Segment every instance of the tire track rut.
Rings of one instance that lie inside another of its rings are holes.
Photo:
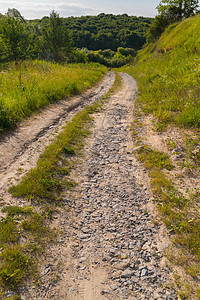
[[[103,113],[96,113],[92,134],[87,140],[87,145],[84,150],[85,156],[83,163],[78,165],[75,170],[75,180],[79,182],[78,189],[63,196],[70,207],[70,211],[60,216],[58,222],[63,234],[59,247],[51,248],[48,255],[50,270],[43,281],[43,285],[34,292],[30,288],[30,294],[34,295],[35,299],[100,300],[107,299],[131,299],[140,300],[144,299],[171,300],[177,299],[175,292],[171,285],[170,270],[164,265],[164,248],[160,243],[159,226],[152,222],[153,216],[148,208],[151,201],[147,191],[139,186],[134,175],[138,171],[138,166],[132,152],[132,148],[130,128],[130,122],[132,115],[133,102],[136,96],[137,88],[136,83],[129,75],[121,73],[124,83],[122,91],[112,96]],[[55,264],[55,257],[59,258],[59,269],[57,274],[59,278],[52,285],[52,280],[55,276],[56,271]]]
[[[104,96],[112,85],[114,80],[114,73],[110,72],[105,77],[103,81],[97,86],[91,89],[82,95],[74,97],[70,99],[62,100],[55,104],[51,105],[40,113],[22,122],[16,130],[0,135],[0,196],[7,204],[14,201],[9,194],[8,196],[7,190],[9,186],[16,183],[27,172],[32,168],[35,167],[40,154],[46,146],[50,144],[55,134],[61,131],[66,122],[70,121],[75,114],[86,106]]]

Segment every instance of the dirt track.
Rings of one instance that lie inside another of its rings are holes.
[[[133,146],[130,128],[134,100],[136,96],[137,87],[135,81],[128,74],[122,74],[124,83],[121,91],[111,97],[103,112],[95,114],[94,126],[83,150],[84,158],[82,163],[77,166],[73,173],[73,178],[79,183],[77,188],[63,195],[67,205],[62,213],[55,216],[53,225],[59,226],[63,233],[59,245],[49,247],[47,255],[46,264],[41,266],[42,284],[38,289],[32,284],[22,291],[22,299],[57,299],[77,300],[130,299],[177,299],[174,290],[168,287],[170,283],[170,272],[164,264],[163,252],[166,245],[166,240],[159,226],[153,223],[153,207],[147,189],[138,185],[136,177],[144,175],[132,152]],[[70,113],[65,111],[66,105],[75,105],[81,101],[86,105],[102,96],[113,83],[114,75],[110,73],[102,84],[92,92],[93,97],[76,98],[69,102],[62,102],[24,124],[12,135],[3,140],[0,147],[1,151],[2,171],[0,181],[4,201],[13,201],[5,192],[7,188],[9,177],[13,183],[28,170],[35,165],[39,155],[46,145],[50,143],[52,135],[56,130],[60,130],[65,122],[72,117],[79,107]],[[13,176],[17,177],[14,181]]]
[[[39,114],[33,116],[29,119],[25,120],[16,130],[8,134],[2,135],[0,137],[0,198],[2,198],[5,203],[13,202],[14,201],[7,192],[9,185],[15,184],[26,172],[35,166],[40,155],[44,149],[52,140],[55,134],[59,132],[66,123],[68,121],[80,110],[84,107],[97,100],[107,93],[109,89],[112,85],[114,80],[114,73],[109,73],[99,85],[91,89],[83,95],[64,100],[50,106]]]

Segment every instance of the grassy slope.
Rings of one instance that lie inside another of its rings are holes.
[[[171,25],[156,44],[150,45],[139,53],[136,64],[133,66],[126,67],[126,71],[137,79],[139,86],[140,94],[139,101],[142,105],[145,112],[154,114],[162,127],[169,123],[174,122],[179,126],[200,127],[200,68],[199,64],[200,56],[200,37],[199,33],[200,27],[200,14],[180,23]]]
[[[88,64],[84,65],[78,64],[71,64],[64,66],[56,64],[38,61],[26,61],[17,65],[11,64],[0,72],[0,86],[1,90],[0,99],[0,131],[15,126],[17,122],[28,116],[33,112],[52,102],[59,100],[63,98],[77,94],[90,87],[100,79],[106,72],[106,67],[96,64]]]

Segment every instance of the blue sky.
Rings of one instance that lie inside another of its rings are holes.
[[[152,17],[156,15],[156,7],[160,1],[158,0],[92,0],[77,0],[73,1],[69,0],[68,1],[58,0],[13,0],[0,0],[0,12],[4,14],[8,8],[15,8],[19,10],[23,16],[27,19],[41,18],[44,16],[48,16],[50,12],[54,9],[62,17],[74,16],[91,15],[96,15],[100,13],[106,13],[119,14],[126,13],[130,15]]]

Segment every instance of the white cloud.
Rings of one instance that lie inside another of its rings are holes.
[[[58,15],[65,17],[70,16],[91,15],[98,14],[100,11],[96,9],[93,9],[88,6],[84,5],[81,3],[68,3],[62,2],[54,3],[46,2],[42,2],[36,3],[38,2],[19,1],[15,0],[17,1],[0,2],[0,10],[1,14],[6,12],[8,8],[14,8],[18,9],[23,16],[28,19],[35,18],[41,18],[44,16],[49,16],[50,12],[54,10],[60,14]]]
[[[156,14],[155,8],[158,0],[151,0],[151,2],[148,0],[141,0],[138,4],[138,0],[100,0],[77,0],[74,2],[71,0],[66,1],[60,0],[42,0],[42,2],[39,0],[20,0],[2,1],[0,0],[0,12],[5,13],[8,8],[15,8],[19,10],[24,17],[28,19],[41,18],[44,16],[49,16],[50,12],[54,10],[59,13],[60,16],[64,17],[71,16],[92,15],[96,15],[102,12],[106,13],[110,13],[117,14],[126,13],[131,15],[144,16],[152,16]]]

